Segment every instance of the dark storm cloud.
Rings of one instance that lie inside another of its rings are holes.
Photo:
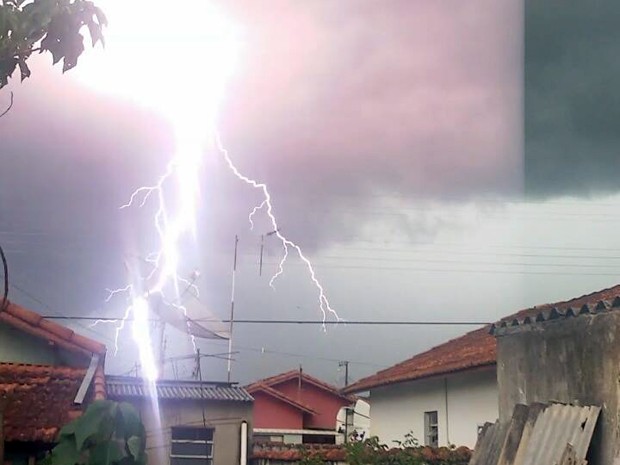
[[[617,192],[620,187],[617,176],[620,165],[620,61],[617,54],[620,49],[620,31],[617,26],[620,15],[620,4],[613,0],[603,0],[592,2],[567,2],[526,0],[525,37],[525,168],[527,193],[534,196],[577,195]]]
[[[223,130],[226,142],[243,170],[269,182],[293,237],[327,241],[334,231],[345,232],[351,223],[341,211],[372,204],[374,194],[389,192],[415,197],[462,199],[489,192],[506,196],[518,190],[522,181],[519,126],[520,42],[518,7],[512,2],[483,1],[479,2],[427,1],[390,2],[390,7],[378,2],[257,2],[254,8],[231,10],[245,30],[246,48],[223,112]],[[331,232],[311,226],[329,222]]]
[[[225,3],[233,19],[239,22],[244,48],[222,112],[222,132],[232,155],[244,172],[270,184],[283,231],[311,252],[330,243],[355,237],[365,220],[378,218],[365,212],[377,210],[375,195],[387,192],[429,198],[463,198],[489,192],[507,194],[520,186],[520,161],[517,141],[519,24],[513,2],[394,1],[389,9],[376,2],[356,1],[337,2],[296,2],[282,1]],[[16,88],[16,107],[1,121],[2,159],[0,202],[3,228],[15,232],[46,232],[38,240],[26,235],[13,244],[13,268],[27,270],[21,284],[47,289],[40,293],[56,307],[64,306],[62,278],[77,276],[75,307],[92,308],[101,303],[102,288],[119,281],[117,276],[127,253],[146,254],[153,237],[147,211],[118,212],[134,187],[152,183],[162,171],[174,147],[167,124],[134,105],[86,90],[44,62],[35,67],[34,77]],[[216,289],[227,289],[232,236],[248,231],[247,212],[262,199],[233,176],[218,157],[210,157],[203,182],[200,251],[186,266],[199,266]],[[402,216],[380,217],[411,234],[432,235],[427,226],[434,220],[416,217],[414,225]],[[255,256],[258,238],[251,236],[243,241]],[[271,226],[258,220],[256,234],[267,232]],[[267,244],[267,253],[277,256],[276,244]]]
[[[121,102],[103,98],[79,89],[75,83],[46,72],[46,67],[37,68],[33,80],[15,88],[15,106],[0,122],[1,158],[0,181],[0,241],[9,256],[12,283],[27,290],[58,312],[81,313],[100,307],[105,286],[113,285],[123,271],[123,257],[133,236],[125,219],[117,209],[130,193],[131,186],[145,181],[143,177],[157,175],[149,160],[165,158],[171,144],[164,124],[153,116]],[[13,287],[10,297],[41,307]]]

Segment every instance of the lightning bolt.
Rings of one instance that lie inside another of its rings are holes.
[[[219,134],[215,131],[213,134],[213,138],[216,148],[223,157],[226,162],[228,167],[237,178],[256,189],[260,190],[263,196],[263,200],[260,205],[256,206],[249,215],[249,222],[253,228],[253,216],[261,209],[266,208],[266,213],[276,236],[279,240],[283,249],[283,254],[278,266],[277,270],[270,280],[269,285],[275,289],[274,283],[277,279],[284,271],[284,266],[289,255],[289,249],[294,249],[298,256],[305,264],[310,276],[310,278],[317,291],[318,297],[318,306],[322,314],[323,330],[326,331],[326,327],[325,323],[329,313],[339,321],[343,321],[332,307],[328,299],[321,283],[318,279],[314,268],[311,262],[305,255],[300,246],[283,235],[280,231],[276,216],[273,212],[273,207],[271,195],[266,184],[252,179],[240,172],[233,162],[228,151],[223,145]]]
[[[141,364],[149,381],[154,381],[158,375],[152,349],[148,323],[153,303],[151,297],[157,295],[166,306],[187,316],[187,310],[180,299],[186,291],[199,294],[193,278],[188,280],[180,276],[181,244],[186,238],[196,238],[195,214],[200,190],[199,172],[202,166],[208,137],[212,136],[217,152],[222,155],[232,173],[240,180],[263,193],[263,201],[248,214],[249,228],[254,229],[254,217],[264,210],[284,251],[276,272],[268,283],[275,290],[275,282],[282,273],[289,254],[296,253],[304,263],[317,293],[317,301],[324,323],[330,315],[341,321],[340,317],[332,307],[310,261],[299,246],[281,233],[274,211],[271,195],[266,184],[255,180],[241,173],[234,164],[215,129],[215,113],[226,79],[231,71],[237,49],[232,27],[215,12],[202,0],[195,2],[206,13],[199,15],[201,28],[210,31],[209,35],[198,42],[204,49],[198,47],[194,38],[189,43],[191,61],[197,57],[195,50],[200,50],[203,60],[185,78],[191,80],[165,94],[162,101],[162,86],[155,87],[157,91],[153,96],[169,119],[175,132],[176,150],[161,176],[152,184],[136,188],[126,203],[120,206],[120,210],[128,210],[154,204],[153,227],[157,234],[158,248],[143,259],[151,268],[146,277],[128,271],[130,285],[116,289],[108,289],[107,303],[120,294],[127,297],[123,318],[115,321],[101,320],[94,323],[113,323],[115,327],[115,353],[118,353],[118,339],[127,322],[131,322],[133,338],[139,349]],[[169,190],[172,184],[177,186],[177,195],[171,196]],[[179,292],[179,285],[188,285],[184,292]],[[210,19],[210,24],[207,28],[202,22]],[[189,28],[183,26],[183,34]]]

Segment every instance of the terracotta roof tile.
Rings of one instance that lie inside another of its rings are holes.
[[[252,453],[252,459],[258,460],[259,459],[292,462],[298,462],[302,458],[301,448],[303,447],[308,455],[318,457],[327,462],[344,462],[346,458],[346,448],[342,445],[316,444],[305,444],[301,446],[297,444],[269,443],[254,443]]]
[[[300,375],[300,370],[290,370],[290,371],[260,380],[245,387],[250,391],[255,386],[266,386],[273,387],[284,382],[294,379],[298,379]],[[301,372],[302,380],[331,393],[350,401],[354,401],[356,397],[348,395],[343,395],[342,391],[337,387],[316,378],[302,371]]]
[[[5,311],[0,312],[0,320],[29,334],[39,337],[66,349],[71,351],[83,353],[90,356],[93,352],[103,356],[106,351],[105,345],[93,340],[77,334],[70,329],[45,319],[41,315],[10,302]]]
[[[277,390],[270,387],[270,386],[259,383],[254,383],[245,389],[251,394],[258,392],[262,392],[269,395],[298,409],[311,414],[316,414],[317,412],[310,407],[303,403],[296,400]]]
[[[342,391],[347,393],[360,392],[381,386],[451,373],[474,368],[494,365],[496,361],[496,339],[489,333],[490,325],[449,341],[368,377],[362,379]],[[542,311],[554,308],[564,310],[573,307],[579,307],[585,304],[594,304],[602,300],[612,300],[620,295],[620,284],[613,287],[558,303],[541,305],[523,310],[503,318],[499,321],[511,321],[515,319],[523,320],[527,317],[533,317]]]
[[[86,372],[86,368],[77,368],[5,363],[0,363],[0,398],[5,402],[4,419],[4,433],[6,441],[34,441],[53,442],[60,428],[81,413],[80,409],[74,405],[74,399]]]

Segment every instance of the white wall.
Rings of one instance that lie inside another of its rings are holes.
[[[369,403],[362,399],[358,399],[355,404],[354,408],[353,425],[349,429],[349,433],[355,431],[360,434],[363,433],[365,438],[369,437],[370,431],[370,408]],[[347,407],[342,407],[337,414],[336,424],[337,430],[341,427],[345,427],[346,415],[346,411]]]
[[[373,389],[370,396],[370,410],[372,419],[370,427],[370,435],[379,437],[382,442],[391,446],[394,440],[402,440],[405,434],[411,431],[421,444],[424,444],[424,412],[438,410],[439,446],[451,444],[473,448],[477,438],[477,427],[487,421],[494,422],[498,416],[498,392],[495,368],[450,375],[443,377],[397,384]]]

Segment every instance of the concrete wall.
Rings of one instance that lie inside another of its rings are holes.
[[[383,442],[391,446],[393,440],[403,440],[405,434],[411,431],[421,444],[424,444],[425,433],[424,428],[424,413],[428,411],[438,411],[439,446],[445,446],[451,444],[473,448],[477,438],[477,427],[488,421],[493,422],[498,418],[498,391],[494,367],[436,378],[396,384],[371,390],[370,401],[370,434],[378,437]]]
[[[252,404],[245,402],[207,402],[195,400],[179,401],[160,401],[158,414],[149,401],[142,399],[131,402],[139,409],[147,434],[147,449],[149,465],[168,465],[171,445],[171,427],[180,426],[203,427],[203,405],[207,427],[214,428],[214,465],[232,465],[239,464],[240,456],[240,440],[241,424],[243,420],[248,421],[248,431],[252,431]]]
[[[0,322],[0,362],[23,363],[30,364],[53,365],[64,365],[80,367],[88,366],[90,359],[85,356],[81,356],[49,344],[48,342],[40,338],[25,333],[14,327]]]
[[[612,465],[620,450],[620,442],[616,441],[620,433],[620,422],[618,415],[620,392],[620,338],[617,333],[620,328],[620,310],[596,315],[583,315],[573,318],[556,320],[544,323],[518,327],[516,332],[498,337],[498,379],[500,391],[500,418],[504,420],[510,417],[515,404],[554,401],[569,403],[578,402],[582,405],[597,405],[603,407],[591,449],[594,453],[589,463],[596,465]]]

